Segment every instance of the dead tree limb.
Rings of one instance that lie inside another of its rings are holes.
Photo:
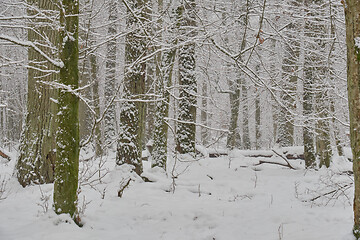
[[[285,165],[291,169],[296,170],[289,162],[285,157],[278,153],[274,150],[272,148],[272,153],[273,151],[276,155],[280,156],[287,164]]]
[[[130,177],[125,184],[125,180],[122,181],[120,185],[120,189],[118,191],[118,197],[119,197],[121,198],[125,189],[128,187],[132,179]]]
[[[311,199],[304,201],[307,202],[312,202],[322,197],[324,197],[328,195],[333,194],[335,195],[337,192],[341,191],[343,192],[348,189],[353,185],[351,182],[350,184],[346,184],[342,186],[339,186],[339,188],[332,190],[323,194],[317,196]]]
[[[0,149],[0,156],[8,160],[9,162],[11,160],[9,156],[2,151]]]
[[[276,152],[277,151],[272,150],[275,154],[279,156],[283,159],[285,160],[286,164],[284,163],[275,162],[260,160],[258,164],[255,164],[255,166],[257,166],[263,164],[271,164],[278,165],[282,166],[287,167],[293,170],[296,170],[289,162],[285,157]]]
[[[278,165],[286,167],[288,167],[295,170],[294,168],[290,167],[289,166],[289,165],[282,163],[267,161],[260,160],[259,163],[258,163],[253,166],[257,166],[263,164],[269,164]]]

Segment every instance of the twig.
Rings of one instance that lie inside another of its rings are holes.
[[[343,189],[351,187],[354,184],[352,183],[348,184],[342,186],[339,186],[339,188],[325,193],[317,196],[311,199],[305,201],[308,202],[312,202],[322,197],[326,197],[325,196],[335,193],[334,194],[340,191],[344,192],[343,191]]]

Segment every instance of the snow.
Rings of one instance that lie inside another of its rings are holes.
[[[357,37],[354,39],[355,43],[355,48],[356,46],[359,50],[360,48],[360,37]]]
[[[293,160],[289,162],[299,169],[293,170],[277,165],[264,164],[253,166],[261,160],[281,162],[283,160],[275,156],[266,159],[262,158],[245,157],[242,151],[235,150],[219,158],[205,158],[188,162],[188,155],[185,162],[177,161],[174,169],[174,159],[169,161],[167,174],[159,168],[150,169],[150,162],[144,162],[145,177],[154,182],[145,182],[134,173],[130,173],[131,167],[126,165],[115,168],[115,154],[101,159],[104,163],[101,174],[106,174],[99,183],[94,177],[82,183],[79,205],[84,212],[81,216],[84,226],[80,228],[74,224],[68,215],[56,215],[51,208],[53,189],[52,184],[22,188],[12,173],[15,164],[13,160],[7,164],[0,163],[0,175],[9,179],[6,188],[6,199],[0,201],[0,239],[9,240],[48,240],[79,239],[94,240],[103,239],[196,240],[276,240],[280,239],[299,240],[352,240],[352,205],[353,191],[352,186],[334,198],[324,197],[314,201],[308,200],[332,190],[334,186],[352,183],[352,177],[343,172],[351,170],[351,165],[345,157],[333,157],[333,165],[330,169],[304,170],[302,160]],[[131,178],[129,187],[125,189],[121,199],[117,196],[120,185]],[[81,163],[81,167],[88,166],[88,174],[96,170],[99,161],[89,165],[89,161]],[[287,151],[297,152],[296,148]]]

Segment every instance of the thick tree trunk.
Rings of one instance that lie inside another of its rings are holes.
[[[55,167],[54,202],[55,212],[59,214],[64,213],[69,213],[73,218],[76,210],[78,181],[79,159],[79,125],[78,116],[79,98],[72,92],[59,88],[58,106],[59,110],[57,117],[58,130],[56,138],[57,145],[56,152],[57,155]],[[62,11],[60,11],[60,23],[62,27],[60,34],[60,57],[64,65],[60,70],[60,79],[59,83],[69,88],[74,89],[78,89],[79,79],[78,63],[79,55],[78,42],[79,4],[78,0],[63,0],[60,2]]]
[[[126,69],[124,81],[124,96],[130,100],[123,104],[120,114],[120,134],[117,147],[117,156],[116,161],[118,165],[126,163],[135,166],[135,172],[140,175],[143,170],[141,157],[142,151],[142,146],[144,130],[145,104],[141,100],[141,95],[145,93],[145,84],[146,64],[147,63],[140,59],[143,58],[147,52],[146,48],[148,33],[144,26],[149,18],[148,5],[150,2],[147,0],[133,0],[127,2],[127,5],[129,17],[127,21],[127,27],[134,30],[126,35],[125,55]]]
[[[166,170],[167,154],[168,130],[168,123],[166,119],[169,115],[170,94],[169,93],[168,87],[170,87],[172,82],[172,75],[176,52],[175,48],[160,53],[156,55],[156,76],[157,92],[160,96],[160,101],[157,102],[155,110],[156,114],[154,117],[154,142],[152,154],[152,167],[160,167]],[[163,14],[163,0],[158,0],[158,10],[159,14]],[[159,27],[159,31],[162,26],[163,22],[160,17],[158,21]],[[173,43],[175,46],[177,42],[176,40]],[[169,37],[172,37],[170,32]],[[160,40],[163,40],[162,36]]]
[[[16,166],[18,179],[20,183],[24,187],[32,183],[49,183],[54,181],[55,147],[55,126],[56,104],[50,99],[56,99],[56,91],[50,87],[47,83],[55,82],[59,78],[58,69],[49,62],[37,52],[29,47],[28,59],[29,59],[28,80],[28,90],[27,113],[25,124],[20,143],[20,153]],[[29,25],[28,36],[28,40],[34,42],[46,54],[53,55],[51,47],[58,45],[59,40],[57,32],[53,22],[44,19],[40,20],[39,19],[32,21]],[[35,2],[30,0],[27,2],[40,10],[38,11],[53,11],[58,9],[52,1],[43,0]],[[28,10],[28,15],[36,15],[38,12],[34,10]],[[52,46],[44,41],[47,37]]]
[[[355,188],[354,199],[354,225],[353,232],[357,240],[360,239],[360,130],[359,132],[360,126],[360,0],[346,0],[345,10],[346,28],[347,58],[347,70],[348,90],[348,94],[350,118],[350,131],[351,145],[353,156],[353,167]]]
[[[196,97],[197,91],[197,83],[195,75],[195,43],[191,40],[196,34],[194,27],[196,26],[196,15],[195,11],[196,5],[194,0],[187,1],[184,1],[182,5],[177,8],[178,19],[179,23],[178,23],[181,35],[179,38],[179,43],[188,42],[182,45],[179,49],[179,81],[180,87],[178,125],[176,136],[177,140],[177,151],[182,154],[189,153],[195,153],[196,109],[196,105],[197,101]]]

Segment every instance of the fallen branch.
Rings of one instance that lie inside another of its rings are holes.
[[[126,183],[125,182],[124,180],[123,180],[120,185],[120,189],[118,191],[118,197],[119,197],[121,198],[125,189],[128,187],[132,179],[130,177]]]
[[[253,166],[257,166],[263,164],[271,164],[278,165],[291,168],[291,169],[295,170],[295,169],[286,164],[282,163],[267,161],[260,160],[259,163],[258,163]]]
[[[272,152],[273,152],[277,155],[281,157],[287,164],[286,166],[290,168],[291,169],[296,170],[289,162],[285,157],[278,153],[274,150],[272,148]]]
[[[328,195],[333,194],[333,196],[340,191],[343,192],[350,188],[353,184],[351,182],[350,184],[342,185],[344,186],[339,186],[339,188],[333,190],[317,196],[311,199],[304,201],[307,202],[312,202],[322,197],[324,197]]]
[[[255,166],[257,166],[263,164],[271,164],[278,165],[282,166],[287,167],[293,170],[296,170],[289,162],[285,157],[276,152],[277,151],[272,150],[275,154],[279,156],[283,159],[285,160],[286,164],[284,163],[275,162],[260,160],[258,164],[255,164]]]
[[[217,158],[222,156],[226,156],[229,154],[227,153],[209,153],[209,158]]]
[[[0,149],[0,156],[8,160],[9,162],[11,160],[9,156],[2,151]]]
[[[304,155],[302,154],[295,154],[287,153],[287,151],[286,150],[283,154],[285,155],[286,159],[291,160],[298,160],[296,159],[304,160]],[[247,154],[243,155],[246,157],[251,157],[256,158],[260,157],[265,158],[270,158],[274,156],[274,154],[268,153],[261,153],[257,154],[253,153],[255,154]]]
[[[274,155],[272,154],[251,154],[249,155],[245,155],[245,157],[258,158],[259,157],[266,158],[270,158]]]

